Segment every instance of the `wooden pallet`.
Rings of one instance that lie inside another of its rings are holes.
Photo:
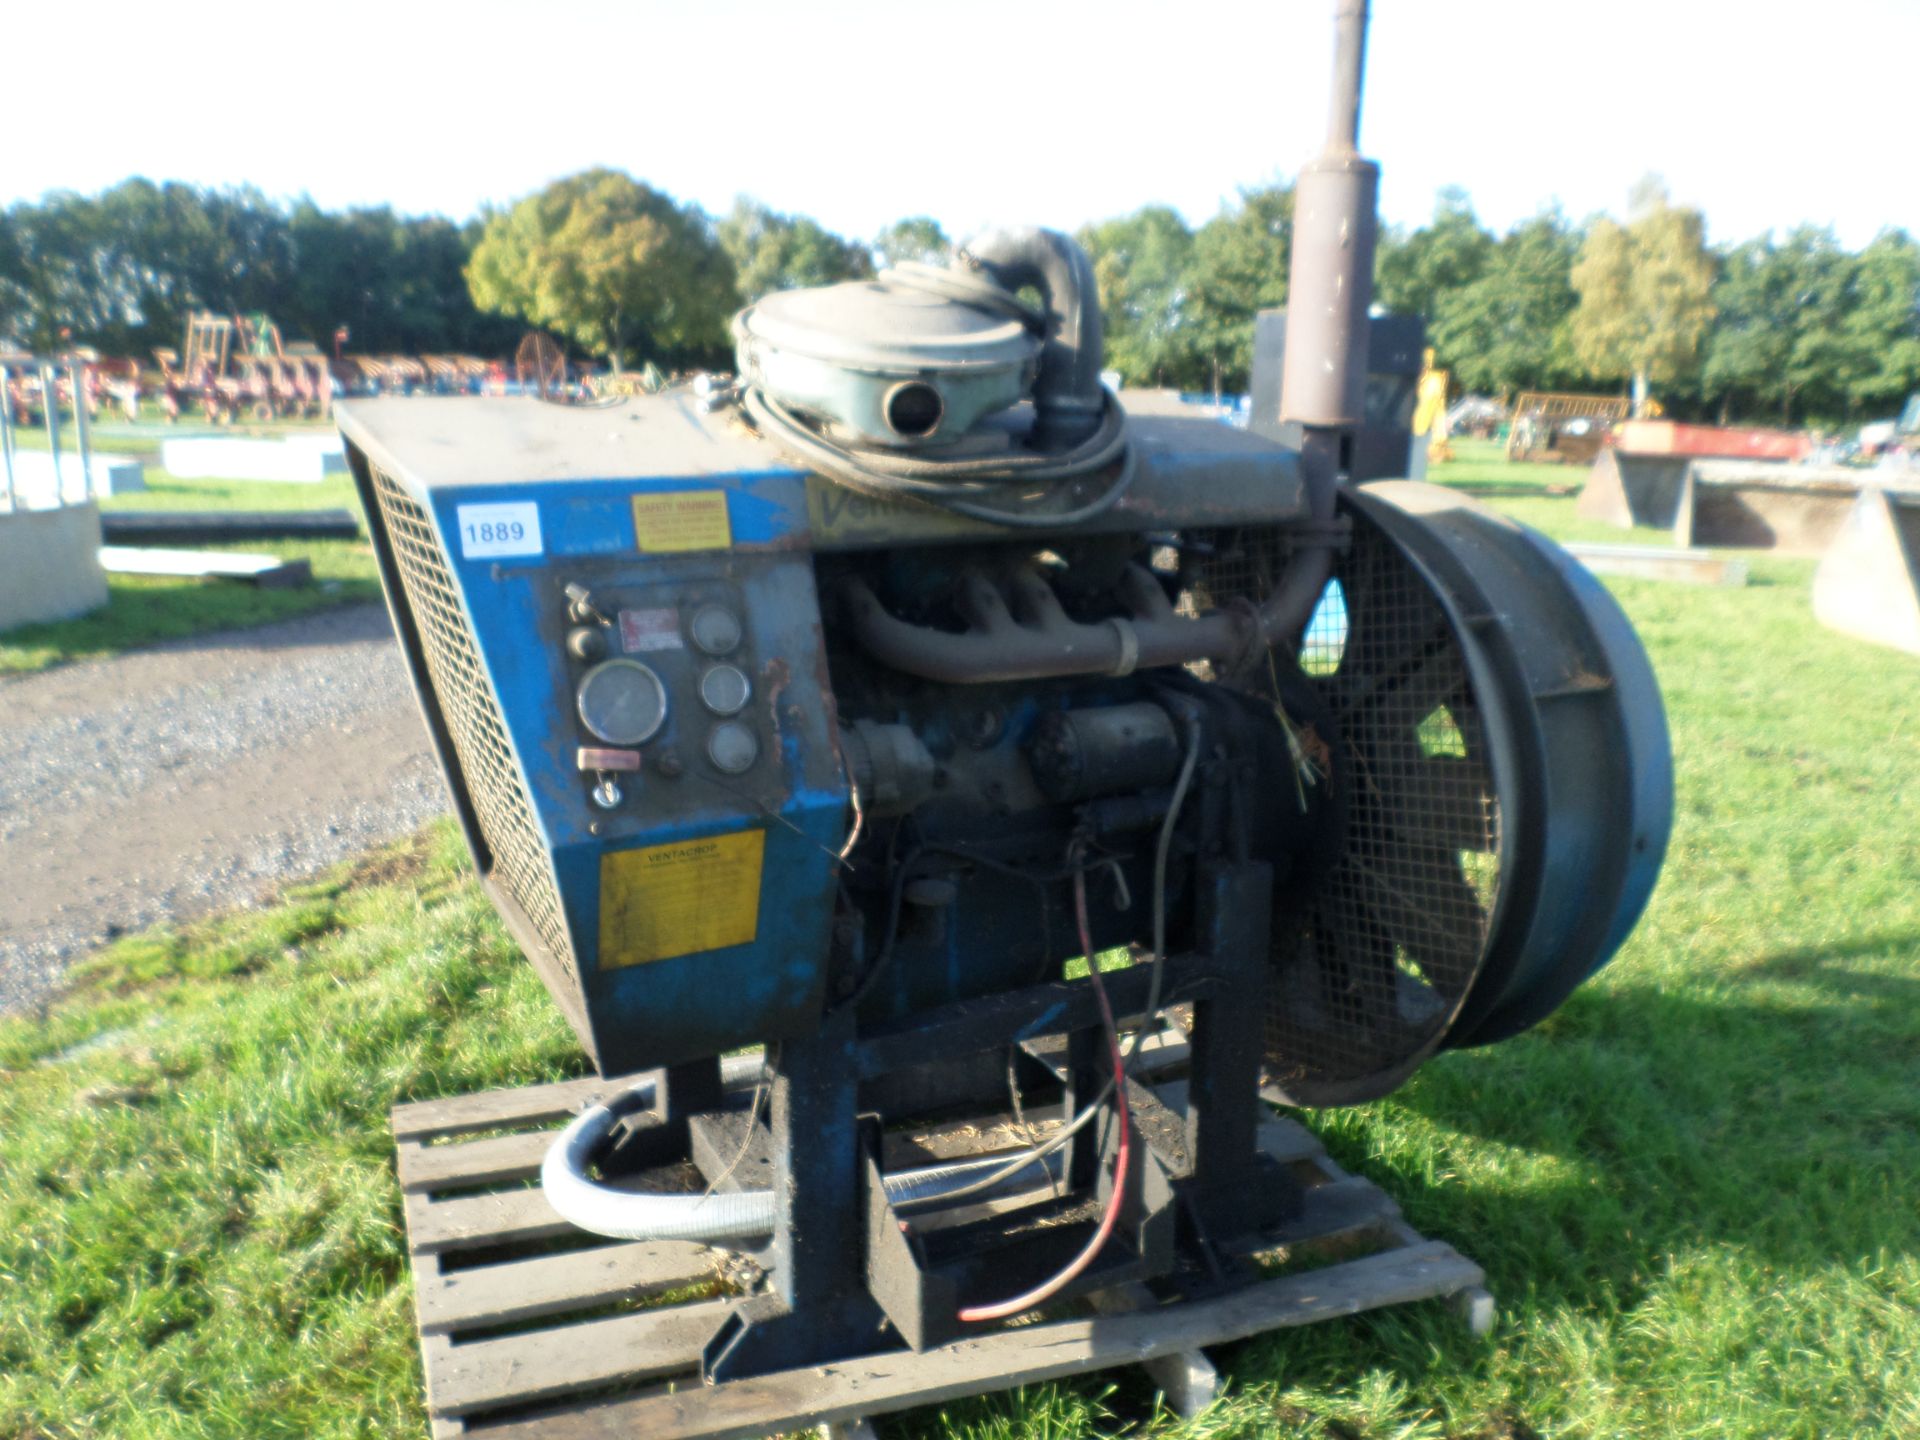
[[[588,1241],[546,1204],[535,1177],[556,1126],[632,1082],[590,1079],[401,1105],[392,1112],[434,1440],[470,1435],[505,1440],[684,1440],[819,1430],[840,1440],[872,1436],[867,1417],[1104,1368],[1142,1364],[1176,1410],[1193,1414],[1215,1398],[1219,1380],[1202,1349],[1272,1330],[1417,1300],[1451,1296],[1476,1334],[1491,1326],[1494,1311],[1479,1266],[1411,1229],[1384,1191],[1334,1165],[1310,1130],[1277,1116],[1262,1127],[1261,1145],[1309,1187],[1300,1217],[1245,1248],[1325,1261],[1207,1299],[1163,1302],[1145,1285],[1104,1292],[1074,1315],[989,1333],[920,1354],[904,1352],[711,1386],[698,1380],[699,1352],[738,1294],[740,1263],[725,1252],[694,1244]],[[960,1155],[1019,1143],[1007,1116],[986,1116],[903,1140],[916,1155]],[[1184,1083],[1162,1078],[1157,1093],[1172,1109],[1184,1108]],[[1158,1059],[1173,1065],[1182,1047],[1174,1041]]]

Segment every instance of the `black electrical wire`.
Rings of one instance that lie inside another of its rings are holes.
[[[1146,1035],[1155,1028],[1163,993],[1166,920],[1166,878],[1173,834],[1196,768],[1203,737],[1198,720],[1188,720],[1188,748],[1156,846],[1154,873],[1153,952],[1149,991],[1143,1024],[1135,1031],[1119,1075],[1130,1078]],[[1066,1125],[1029,1153],[1015,1159],[983,1179],[956,1190],[943,1192],[937,1199],[943,1205],[995,1187],[1062,1148],[1101,1111],[1115,1091],[1115,1081],[1110,1080]],[[1086,955],[1090,970],[1098,966],[1096,956]],[[895,1208],[913,1208],[913,1201]]]
[[[741,398],[746,412],[764,436],[808,468],[849,489],[882,501],[916,500],[965,517],[1008,528],[1037,529],[1076,525],[1100,516],[1115,506],[1134,482],[1137,467],[1133,449],[1127,440],[1125,412],[1117,398],[1107,390],[1100,423],[1089,438],[1062,453],[1022,450],[1001,454],[946,458],[867,451],[856,454],[809,427],[798,415],[757,387],[748,387]],[[1097,499],[1068,511],[1004,508],[1008,498],[1095,472],[1117,463],[1118,469]]]
[[[1042,924],[1046,924],[1045,886],[1073,878],[1074,868],[1038,874],[1015,865],[988,857],[954,844],[928,841],[916,844],[904,859],[894,864],[894,879],[890,891],[887,923],[876,955],[852,993],[841,1003],[841,1007],[857,1007],[871,992],[892,961],[906,884],[913,876],[913,866],[925,855],[947,855],[1026,882],[1041,892]],[[1043,949],[1051,948],[1043,939]]]
[[[1111,1192],[1096,1231],[1079,1253],[1052,1277],[1027,1291],[1001,1301],[962,1308],[957,1316],[965,1324],[1008,1318],[1029,1311],[1050,1300],[1089,1268],[1108,1242],[1126,1202],[1133,1134],[1126,1087],[1126,1062],[1122,1055],[1116,1019],[1095,957],[1088,918],[1084,869],[1076,869],[1073,879],[1075,913],[1080,940],[1089,960],[1089,978],[1098,1002],[1103,1034],[1107,1041],[1113,1076],[1111,1084],[1119,1129]]]

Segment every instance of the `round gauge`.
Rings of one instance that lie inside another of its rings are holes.
[[[656,734],[667,716],[666,690],[656,673],[648,666],[632,659],[616,658],[597,664],[583,676],[578,689],[577,708],[582,724],[597,737],[610,744],[626,746],[642,744]]]
[[[751,695],[751,684],[745,673],[735,666],[723,664],[709,668],[700,679],[699,691],[702,702],[712,712],[721,716],[735,715],[746,705]]]
[[[750,768],[758,757],[758,741],[751,729],[736,721],[722,721],[709,733],[707,748],[708,758],[717,769],[728,774],[740,774]]]
[[[690,633],[695,645],[709,655],[719,656],[731,653],[741,642],[743,631],[740,619],[727,607],[717,604],[707,604],[695,611],[689,623]]]

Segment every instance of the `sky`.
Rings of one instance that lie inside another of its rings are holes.
[[[738,0],[569,4],[334,0],[322,5],[195,3],[189,16],[143,1],[93,0],[86,6],[9,2],[0,72],[0,204],[64,188],[91,194],[133,174],[213,185],[251,183],[271,195],[464,218],[589,165],[612,165],[718,214],[742,193],[858,237],[906,215],[931,214],[959,237],[992,222],[1068,227],[1165,202],[1199,225],[1246,187],[1289,177],[1325,137],[1332,0],[1189,3],[851,3]],[[1382,164],[1381,216],[1391,224],[1424,222],[1442,186],[1464,187],[1483,222],[1500,231],[1555,202],[1573,218],[1624,210],[1636,179],[1658,172],[1678,202],[1699,206],[1717,243],[1812,221],[1856,247],[1889,225],[1920,232],[1912,62],[1920,52],[1920,0],[1374,0],[1361,150]]]

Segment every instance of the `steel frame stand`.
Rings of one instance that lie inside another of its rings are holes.
[[[857,1259],[864,1252],[861,1149],[851,1015],[831,1016],[818,1035],[768,1049],[776,1229],[770,1254],[774,1292],[749,1299],[731,1311],[704,1349],[702,1372],[709,1383],[822,1363],[870,1351],[880,1342],[884,1316],[864,1285]]]
[[[766,1093],[723,1088],[707,1062],[666,1072],[659,1106],[620,1146],[614,1166],[689,1161],[716,1188],[774,1190],[777,1230],[763,1260],[768,1286],[744,1297],[643,1303],[665,1291],[710,1296],[715,1277],[740,1278],[706,1246],[637,1242],[552,1251],[555,1238],[579,1237],[522,1178],[536,1173],[554,1124],[623,1088],[620,1081],[582,1081],[399,1107],[394,1117],[435,1437],[485,1433],[494,1440],[691,1440],[805,1430],[865,1440],[869,1415],[1116,1365],[1143,1364],[1176,1410],[1193,1414],[1213,1399],[1219,1380],[1200,1347],[1407,1300],[1448,1295],[1476,1332],[1493,1322],[1479,1267],[1411,1230],[1379,1189],[1337,1168],[1303,1126],[1275,1118],[1258,1092],[1270,875],[1260,863],[1213,862],[1198,866],[1198,952],[1166,958],[1163,1002],[1191,1005],[1191,1035],[1158,1035],[1131,1080],[1135,1155],[1117,1226],[1097,1262],[1041,1312],[1015,1328],[960,1322],[960,1308],[1024,1292],[1081,1250],[1108,1198],[1117,1136],[1109,1120],[1088,1125],[1065,1151],[1068,1182],[904,1213],[888,1199],[883,1173],[1029,1145],[1002,1111],[1004,1071],[978,1061],[1017,1038],[1028,1069],[1058,1092],[1058,1113],[1071,1115],[1107,1078],[1091,985],[1064,981],[964,1002],[864,1033],[841,1014],[814,1036],[769,1047]],[[1259,1256],[1338,1239],[1345,1248],[1320,1269],[1273,1278],[1259,1270]],[[1149,976],[1141,965],[1104,977],[1122,1023],[1144,1017]],[[929,1076],[951,1083],[941,1118],[928,1114]],[[919,1097],[902,1111],[887,1108],[888,1094]],[[1387,1248],[1353,1258],[1360,1238]]]
[[[1090,1103],[1111,1076],[1087,981],[953,1005],[902,1023],[898,1033],[864,1046],[850,1014],[833,1015],[815,1036],[769,1047],[770,1118],[764,1142],[733,1118],[718,1126],[695,1116],[692,1155],[710,1184],[730,1184],[736,1159],[763,1146],[771,1158],[777,1225],[768,1260],[775,1288],[734,1308],[704,1349],[703,1375],[711,1384],[852,1358],[902,1344],[920,1352],[986,1328],[959,1320],[961,1310],[1026,1291],[1062,1269],[1086,1244],[1108,1202],[1119,1136],[1111,1122],[1086,1125],[1065,1149],[1065,1193],[1006,1212],[989,1203],[955,1224],[943,1216],[926,1223],[897,1211],[884,1189],[881,1117],[861,1114],[861,1087],[884,1083],[895,1056],[910,1052],[919,1069],[935,1063],[961,1087],[974,1072],[969,1058],[1021,1034],[1044,1065],[1051,1054],[1068,1116]],[[1085,1273],[1058,1293],[1059,1301],[1167,1277],[1181,1264],[1218,1277],[1230,1272],[1217,1247],[1298,1210],[1298,1186],[1259,1155],[1258,1126],[1266,1111],[1259,1090],[1271,869],[1262,862],[1219,862],[1199,867],[1199,954],[1167,960],[1167,994],[1193,996],[1192,1075],[1184,1123],[1136,1084],[1133,1154],[1115,1232]],[[1146,973],[1144,967],[1108,979],[1131,1014],[1143,1007]],[[670,1118],[652,1128],[665,1145],[676,1141],[664,1132],[687,1121]],[[906,1053],[892,1043],[903,1036],[914,1042]]]

